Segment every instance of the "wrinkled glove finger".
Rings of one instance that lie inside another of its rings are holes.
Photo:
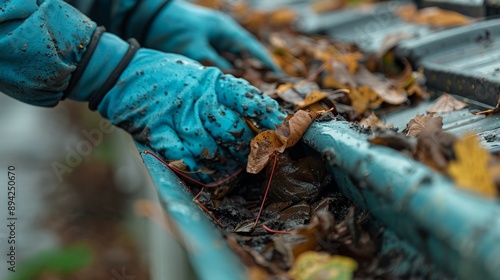
[[[163,158],[167,160],[167,162],[172,161],[182,160],[184,164],[188,167],[189,171],[197,171],[201,169],[201,165],[195,159],[195,157],[192,153],[189,148],[185,146],[186,142],[182,140],[177,136],[177,132],[167,125],[163,125],[154,138],[151,139],[151,145]],[[187,173],[186,174],[195,179],[204,182],[210,182],[211,178],[209,175],[200,173]],[[162,147],[159,149],[155,148],[157,147]]]
[[[259,90],[251,85],[246,80],[237,78],[231,75],[223,75],[221,77],[216,85],[216,90],[218,97],[220,103],[236,111],[242,116],[250,119],[263,126],[271,129],[275,129],[275,125],[279,125],[285,119],[286,115],[281,109],[276,101],[264,94]]]
[[[223,105],[215,103],[211,108],[206,108],[200,116],[205,128],[218,143],[222,147],[229,151],[230,154],[238,160],[241,165],[246,163],[249,150],[249,143],[254,136],[252,131],[246,124],[243,119],[232,110]]]
[[[186,54],[196,60],[202,63],[207,61],[212,63],[219,68],[224,69],[231,69],[233,68],[232,64],[218,54],[214,48],[207,42],[202,42],[204,43],[192,44],[185,50]]]

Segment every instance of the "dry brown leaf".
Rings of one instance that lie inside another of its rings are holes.
[[[307,112],[303,110],[299,110],[286,122],[275,130],[276,134],[280,139],[283,144],[282,150],[279,150],[279,152],[283,152],[287,148],[294,146],[302,137],[310,125],[318,115],[316,112]]]
[[[481,146],[477,135],[473,134],[466,134],[454,144],[453,148],[455,153],[456,160],[449,163],[447,170],[448,174],[452,177],[456,184],[462,188],[487,197],[494,197],[498,196],[498,192],[493,182],[493,177],[488,166],[490,160],[488,151]]]
[[[453,157],[453,145],[457,139],[455,136],[442,130],[442,118],[432,118],[423,129],[417,139],[417,148],[415,154],[415,158],[419,161],[439,171],[443,171],[447,168],[448,163]]]
[[[283,146],[279,138],[273,130],[268,130],[258,134],[250,143],[251,152],[248,158],[247,168],[247,172],[251,173],[256,174],[262,170],[267,164],[271,156],[272,155]]]
[[[465,102],[461,101],[446,93],[445,93],[436,100],[430,105],[427,107],[426,111],[429,113],[445,113],[452,112],[454,111],[463,109],[469,105]]]
[[[387,146],[391,148],[399,151],[403,151],[411,153],[415,152],[416,143],[415,139],[408,137],[401,133],[398,133],[392,129],[377,127],[374,130],[374,135],[369,138],[368,141],[373,144]]]
[[[359,125],[365,126],[373,128],[378,127],[387,127],[385,123],[382,121],[372,112],[369,116],[359,121]]]
[[[441,123],[442,126],[442,117],[434,117],[432,113],[428,115],[418,115],[409,122],[405,130],[407,136],[418,137],[422,131],[433,118],[434,118],[438,119],[436,121]]]
[[[383,101],[389,104],[398,105],[404,103],[407,99],[405,91],[397,88],[391,83],[388,81],[384,81],[380,78],[374,74],[370,72],[364,67],[360,66],[357,73],[355,74],[355,78],[358,84],[366,86],[372,89],[377,95],[383,99]]]
[[[469,18],[459,13],[453,11],[441,9],[436,7],[430,7],[419,10],[413,5],[407,5],[396,10],[396,14],[404,20],[408,22],[425,25],[429,25],[435,27],[450,27],[469,24],[471,21]]]
[[[346,64],[336,61],[332,61],[331,63],[327,64],[325,68],[329,75],[325,78],[327,81],[324,80],[323,82],[326,87],[330,87],[326,84],[328,83],[334,87],[339,88],[352,88],[357,86],[356,82],[353,76],[349,71]],[[330,77],[330,79],[327,78]]]
[[[406,58],[404,58],[400,61],[404,64],[404,68],[402,72],[397,75],[390,78],[391,83],[395,85],[397,87],[403,89],[408,87],[415,82],[415,78],[416,78],[413,74],[413,68]]]
[[[294,146],[302,137],[310,125],[317,116],[317,112],[308,112],[300,110],[274,130],[268,130],[258,134],[250,143],[251,151],[248,159],[247,168],[247,172],[255,174],[261,171],[267,164],[271,156],[272,155],[277,152],[282,153],[287,148]]]

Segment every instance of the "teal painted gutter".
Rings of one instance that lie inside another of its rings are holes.
[[[500,279],[500,205],[498,200],[488,200],[457,189],[451,181],[427,167],[392,149],[382,146],[373,145],[366,141],[367,135],[358,132],[346,121],[333,121],[332,122],[314,123],[305,134],[304,142],[324,156],[342,193],[366,209],[400,236],[429,258],[436,266],[445,270],[461,279]]]
[[[158,194],[166,212],[175,223],[185,243],[188,257],[197,275],[199,280],[241,280],[245,279],[245,269],[239,259],[228,247],[219,230],[210,221],[207,217],[192,200],[193,196],[179,178],[168,168],[150,155],[143,153],[146,148],[140,144],[136,143],[138,149],[152,179],[157,188]]]

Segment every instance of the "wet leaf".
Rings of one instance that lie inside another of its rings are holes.
[[[317,112],[308,112],[301,110],[299,110],[275,130],[267,130],[257,135],[250,143],[251,151],[248,159],[247,172],[255,174],[261,171],[267,164],[271,156],[276,152],[281,153],[287,148],[294,146],[301,138],[317,115]]]
[[[333,215],[329,212],[325,211],[323,212],[319,211],[311,219],[310,224],[299,226],[289,235],[276,237],[274,240],[274,244],[279,244],[280,247],[287,248],[288,252],[288,259],[292,260],[304,252],[317,249],[320,245],[320,243],[327,235],[333,231],[335,225]]]
[[[279,202],[297,202],[301,200],[311,201],[317,197],[322,189],[330,180],[328,174],[325,169],[323,161],[319,158],[310,156],[294,161],[288,155],[280,154],[278,163],[269,190],[269,197],[272,201]],[[271,167],[266,170],[266,177],[270,176]],[[265,188],[266,182],[264,182],[261,188]]]
[[[461,101],[446,93],[445,93],[432,103],[426,110],[429,113],[446,113],[455,111],[463,109],[469,105],[465,102]]]
[[[432,115],[434,114],[429,114],[427,115],[418,115],[409,122],[404,132],[405,132],[407,136],[409,136],[418,137],[422,131],[428,124],[433,118],[438,119],[436,121],[440,122],[442,127],[442,117],[435,117]]]
[[[299,256],[294,263],[294,267],[290,270],[290,275],[293,279],[300,280],[330,280],[334,279],[343,280],[349,280],[353,278],[353,273],[358,267],[357,262],[350,258],[342,256],[332,256],[328,253],[320,252],[308,251]]]
[[[399,151],[408,151],[412,153],[415,150],[416,144],[414,139],[406,136],[404,134],[398,133],[391,129],[378,127],[375,131],[374,135],[368,139],[370,143],[374,144],[379,145],[387,146]]]
[[[465,135],[453,145],[456,160],[450,162],[446,172],[453,178],[457,185],[466,190],[488,197],[495,197],[499,194],[494,184],[492,175],[488,167],[489,160],[489,153],[481,146],[477,135],[469,133]]]

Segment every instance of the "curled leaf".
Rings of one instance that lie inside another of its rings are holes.
[[[404,132],[405,132],[407,136],[409,136],[418,137],[422,131],[429,123],[433,118],[436,118],[438,122],[440,122],[442,127],[442,117],[434,117],[432,113],[428,115],[418,115],[408,123],[406,128]]]
[[[267,164],[271,156],[272,155],[277,152],[282,153],[287,148],[294,146],[302,137],[311,123],[316,118],[317,114],[316,112],[308,112],[301,110],[299,110],[292,116],[275,130],[268,130],[258,134],[250,143],[251,149],[247,165],[247,172],[255,174],[261,171]]]

